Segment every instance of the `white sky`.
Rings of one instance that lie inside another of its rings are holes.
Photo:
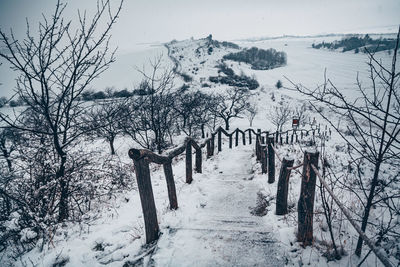
[[[125,0],[123,9],[119,20],[113,30],[112,44],[117,45],[121,51],[129,51],[133,44],[152,42],[165,42],[175,39],[201,38],[211,33],[214,39],[221,40],[230,40],[253,37],[289,35],[311,35],[324,33],[377,32],[400,24],[400,0],[255,0]],[[27,17],[34,26],[40,18],[42,13],[49,15],[53,12],[57,0],[0,0],[0,28],[7,31],[12,27],[16,33],[23,33],[26,27],[25,21]],[[97,0],[65,0],[68,4],[65,14],[66,19],[77,20],[77,9],[86,10],[94,9]],[[3,71],[0,75],[0,81],[6,75]],[[115,5],[119,0],[111,0]]]
[[[400,0],[252,0],[125,0],[123,11],[113,33],[114,40],[122,49],[129,48],[130,43],[152,42],[156,41],[165,42],[174,39],[182,39],[203,37],[211,33],[216,39],[227,40],[250,37],[267,36],[274,36],[286,34],[295,35],[304,35],[324,33],[352,32],[363,31],[380,27],[396,25],[400,24]],[[27,17],[34,21],[40,18],[42,12],[53,12],[56,0],[0,0],[0,25],[3,30],[12,27],[19,29],[25,29],[25,18]],[[76,9],[91,9],[96,4],[96,0],[67,0],[68,6],[66,12],[67,18],[76,19]]]

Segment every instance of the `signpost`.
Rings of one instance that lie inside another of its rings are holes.
[[[297,118],[293,118],[292,123],[292,127],[293,129],[297,129],[299,126],[299,119]]]

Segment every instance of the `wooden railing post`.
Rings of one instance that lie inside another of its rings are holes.
[[[211,156],[211,140],[207,140],[206,144],[207,158],[210,158]]]
[[[245,132],[242,132],[242,141],[243,145],[247,145],[246,144]]]
[[[305,151],[304,155],[303,168],[301,188],[300,197],[298,203],[298,226],[297,241],[303,243],[303,246],[307,246],[312,244],[313,238],[313,212],[315,192],[316,178],[316,174],[311,167],[312,163],[317,169],[318,163],[319,152],[314,151],[314,152]]]
[[[196,172],[198,173],[202,173],[202,155],[201,148],[197,148],[199,149],[196,149],[195,154],[196,152],[195,157],[195,164]]]
[[[278,143],[279,139],[278,141],[279,135],[279,131],[276,131],[276,132],[275,136],[276,134],[275,139],[275,143]]]
[[[261,162],[262,174],[267,173],[267,158],[268,160],[267,151],[267,144],[266,146],[265,144],[260,146]]]
[[[288,191],[289,180],[291,171],[289,168],[293,166],[294,160],[292,159],[288,159],[284,157],[282,161],[281,169],[279,175],[278,183],[277,187],[276,206],[276,215],[284,215],[288,213],[287,205]]]
[[[235,131],[235,147],[239,146],[238,145],[239,134],[239,130],[238,127]]]
[[[210,156],[213,156],[214,155],[215,147],[215,135],[213,134],[211,135],[210,146]]]
[[[249,144],[252,144],[252,131],[250,128],[249,133]]]
[[[230,134],[229,137],[229,147],[231,150],[232,146],[232,141],[233,143],[232,138],[232,134]]]
[[[222,150],[222,132],[220,127],[218,130],[218,141],[217,139],[218,143],[218,152],[221,152]]]
[[[178,208],[178,207],[175,184],[174,180],[172,167],[171,162],[169,162],[163,164],[164,173],[166,178],[168,193],[169,200],[170,204],[170,209],[175,210]]]
[[[186,146],[186,183],[190,184],[191,183],[193,179],[192,172],[192,149],[191,140],[188,140]]]
[[[140,152],[141,151],[134,149],[129,150],[129,155],[133,160],[134,163],[137,181],[143,214],[146,236],[146,243],[148,244],[158,239],[159,237],[159,228],[158,224],[153,192],[150,177],[149,164],[145,158],[141,157]]]
[[[255,145],[256,155],[256,159],[259,160],[260,160],[260,150],[259,152],[260,148],[260,139],[259,135],[256,135],[256,141]]]
[[[261,144],[265,144],[265,139],[262,135],[261,138]]]
[[[275,154],[273,149],[272,146],[274,143],[274,137],[269,137],[268,140],[268,144],[267,142],[268,148],[268,183],[274,183],[275,179]]]
[[[294,136],[293,132],[291,135],[291,144],[293,144]]]

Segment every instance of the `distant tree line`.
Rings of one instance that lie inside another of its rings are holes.
[[[89,89],[82,92],[82,93],[77,100],[86,101],[91,101],[107,99],[118,98],[126,98],[130,97],[135,96],[147,95],[151,93],[147,84],[141,82],[137,88],[131,91],[125,88],[121,90],[116,90],[112,88],[106,88],[105,91],[94,91],[93,89]],[[16,99],[8,99],[5,97],[0,97],[0,108],[8,104],[11,107],[15,107],[22,106],[26,104],[23,98],[19,97]]]
[[[265,50],[254,47],[243,50],[239,52],[235,53],[230,53],[224,56],[223,59],[236,61],[238,62],[242,62],[250,64],[252,69],[259,70],[266,70],[275,68],[280,67],[286,65],[287,61],[287,56],[285,52],[279,52],[272,48]]]
[[[354,36],[345,38],[339,41],[329,42],[324,42],[317,44],[312,44],[312,48],[318,49],[323,48],[334,50],[342,48],[342,52],[345,52],[353,50],[356,53],[362,52],[367,53],[366,47],[370,51],[376,52],[390,50],[394,49],[396,44],[396,39],[392,38],[386,38],[372,39],[367,33],[364,37]]]

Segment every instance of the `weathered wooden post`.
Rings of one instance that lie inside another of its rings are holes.
[[[211,156],[211,140],[207,140],[206,144],[207,158],[210,158]]]
[[[295,137],[295,142],[298,143],[298,134],[296,132]]]
[[[222,150],[222,131],[220,127],[218,130],[218,152],[221,152]]]
[[[276,143],[278,143],[279,131],[276,131],[275,142]]]
[[[186,144],[186,183],[190,184],[191,183],[193,179],[192,172],[192,147],[191,140],[188,140]]]
[[[265,139],[262,135],[261,138],[261,144],[265,144]]]
[[[250,128],[249,133],[249,144],[252,144],[252,131]]]
[[[239,146],[238,145],[239,134],[239,130],[238,127],[235,131],[235,147]]]
[[[232,146],[232,134],[230,134],[229,137],[229,147],[231,150]]]
[[[303,131],[301,131],[301,139],[303,139]]]
[[[281,134],[280,139],[280,145],[284,144],[283,143],[283,139]]]
[[[243,145],[247,145],[246,144],[245,132],[241,132],[242,134],[242,141]]]
[[[293,144],[294,136],[293,132],[291,135],[291,144]]]
[[[261,159],[260,154],[260,150],[259,152],[260,148],[260,139],[259,135],[256,135],[256,141],[255,145],[256,153],[256,159],[259,160]]]
[[[268,144],[268,183],[273,183],[275,180],[275,154],[272,146],[274,143],[274,137],[270,137],[269,136],[267,146]]]
[[[287,131],[286,133],[286,144],[290,143],[289,142],[289,136],[288,138],[289,135]]]
[[[210,156],[213,156],[214,155],[215,145],[215,134],[211,134],[210,147]]]
[[[163,168],[166,179],[168,191],[168,195],[170,204],[170,209],[175,210],[178,208],[177,198],[176,193],[175,183],[174,181],[173,172],[172,168],[171,161],[168,162],[163,164]]]
[[[287,168],[293,167],[294,159],[289,159],[285,157],[284,157],[282,161],[281,169],[280,170],[277,188],[276,207],[276,215],[284,215],[288,213],[287,205],[288,189],[289,181],[291,170]]]
[[[159,228],[157,218],[156,210],[150,177],[149,164],[147,160],[141,156],[140,150],[134,149],[129,149],[129,155],[134,163],[138,188],[141,201],[142,208],[145,227],[146,237],[146,243],[148,244],[158,239],[159,237]]]
[[[316,174],[311,167],[311,163],[318,169],[318,162],[319,152],[315,151],[305,151],[304,155],[303,168],[301,189],[300,196],[298,203],[298,226],[297,241],[303,243],[303,246],[307,246],[312,244],[313,238],[313,212],[315,192],[316,178]]]
[[[195,164],[196,172],[198,173],[202,173],[202,155],[201,148],[197,148],[199,149],[196,149],[195,154]]]
[[[267,173],[267,158],[268,160],[267,151],[267,144],[266,146],[265,144],[260,146],[261,151],[260,155],[261,153],[261,162],[262,174]]]

